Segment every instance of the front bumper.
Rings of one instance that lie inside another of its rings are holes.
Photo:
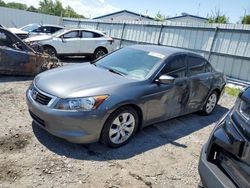
[[[46,105],[42,105],[37,102],[32,98],[31,94],[28,89],[26,93],[26,100],[30,114],[35,123],[53,135],[74,143],[90,143],[98,141],[104,124],[109,114],[104,110],[100,110],[81,112],[73,112],[57,110],[51,108]]]
[[[201,179],[202,183],[205,188],[236,188],[236,187],[232,181],[222,172],[220,168],[219,168],[214,164],[208,161],[206,155],[205,151],[206,145],[202,147],[199,164],[198,169]]]

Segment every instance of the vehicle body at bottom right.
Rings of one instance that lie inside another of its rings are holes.
[[[220,120],[215,127],[207,143],[203,147],[201,153],[199,164],[199,172],[201,179],[201,187],[210,188],[232,187],[249,188],[250,186],[250,86],[240,93],[240,94],[233,108],[226,114]]]

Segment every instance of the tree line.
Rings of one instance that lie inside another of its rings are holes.
[[[39,6],[40,7],[36,8],[33,6],[28,6],[25,4],[13,2],[6,3],[2,0],[0,0],[0,6],[3,7],[11,8],[29,11],[31,12],[47,14],[56,16],[60,16],[74,18],[86,18],[83,15],[76,13],[72,7],[68,6],[64,8],[62,4],[59,0],[54,1],[52,0],[43,0],[39,1]]]
[[[229,17],[227,17],[225,13],[224,15],[219,9],[214,9],[216,10],[211,11],[211,14],[208,14],[207,19],[208,17],[208,23],[221,23],[225,24],[229,23]],[[246,24],[250,24],[250,14],[248,14],[244,13],[246,14],[242,17],[241,17],[239,22],[237,23]],[[157,21],[163,22],[169,17],[167,16],[166,16],[159,11],[158,12],[155,17],[156,22]]]

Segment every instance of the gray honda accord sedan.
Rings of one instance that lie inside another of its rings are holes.
[[[173,48],[151,45],[137,45],[120,49],[94,62],[90,63],[68,66],[44,72],[36,76],[32,84],[26,94],[29,111],[31,116],[36,124],[54,135],[75,143],[88,143],[100,141],[112,147],[118,147],[128,142],[139,129],[154,123],[190,113],[199,111],[205,115],[212,113],[221,95],[226,82],[223,74],[214,70],[208,61],[201,56],[191,52]]]

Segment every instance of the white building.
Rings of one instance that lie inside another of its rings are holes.
[[[97,20],[109,22],[113,21],[114,22],[131,21],[153,21],[154,19],[154,18],[136,13],[127,10],[123,10],[121,11],[120,11],[105,15],[93,18],[95,20]]]

